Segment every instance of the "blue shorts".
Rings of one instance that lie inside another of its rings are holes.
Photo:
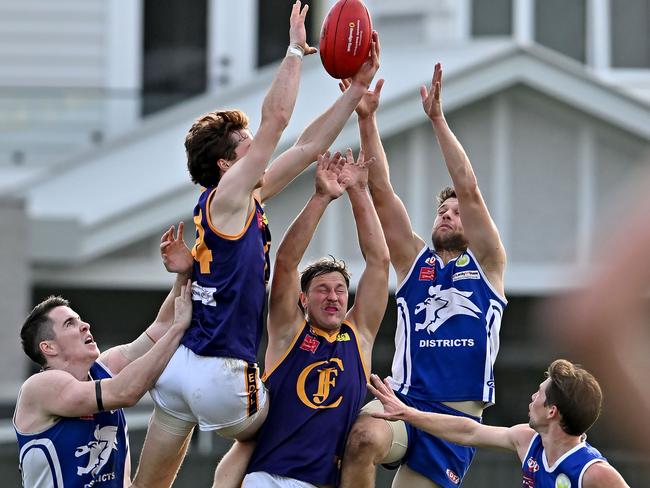
[[[463,478],[467,472],[475,454],[477,448],[462,446],[449,442],[420,430],[406,423],[408,438],[408,447],[405,455],[401,462],[432,481],[445,488],[457,488],[461,483]],[[481,418],[472,416],[456,410],[441,403],[410,398],[400,393],[394,393],[407,405],[425,412],[431,412],[466,417],[481,423]]]

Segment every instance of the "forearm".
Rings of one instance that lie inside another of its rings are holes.
[[[379,198],[383,195],[393,195],[393,189],[390,180],[389,169],[386,156],[383,145],[381,141],[374,113],[371,116],[358,118],[358,122],[361,145],[366,158],[375,157],[376,161],[369,169],[369,187],[374,199]]]
[[[352,188],[347,191],[350,200],[356,224],[358,238],[361,252],[368,264],[372,264],[385,262],[387,268],[389,260],[389,253],[383,233],[380,222],[369,195],[366,189]]]
[[[175,298],[180,295],[181,287],[186,284],[191,275],[191,269],[184,273],[178,273],[173,286],[160,308],[154,323],[147,329],[147,333],[154,341],[161,337],[174,320],[174,306]],[[161,333],[155,330],[152,330],[156,324],[160,324],[164,326],[164,330]]]
[[[476,422],[468,418],[442,414],[423,412],[407,406],[401,419],[417,428],[430,434],[461,445],[472,446],[478,445],[478,440],[476,435],[477,429],[481,425]]]
[[[477,187],[477,181],[469,159],[464,149],[455,135],[450,128],[444,117],[437,117],[432,120],[432,126],[435,133],[447,168],[457,194],[473,192]]]
[[[365,93],[367,88],[359,84],[352,84],[336,101],[333,105],[309,124],[301,134],[295,146],[302,146],[308,149],[309,153],[314,155],[321,154],[329,148],[339,134],[352,113]]]
[[[290,226],[285,234],[276,254],[276,267],[278,263],[289,267],[297,267],[305,252],[314,234],[320,220],[331,200],[329,197],[314,193],[298,216]]]
[[[176,350],[183,335],[185,329],[173,324],[168,331],[162,336],[148,352],[130,363],[117,375],[103,384],[104,396],[104,405],[106,409],[117,408],[134,405],[147,391],[153,387],[157,379]]]
[[[287,126],[295,105],[299,86],[302,61],[299,57],[292,55],[287,55],[282,62],[262,105],[262,121],[274,120],[278,121],[280,133]]]

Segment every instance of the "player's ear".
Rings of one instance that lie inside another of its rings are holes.
[[[301,291],[299,296],[300,304],[304,312],[306,313],[307,298],[304,292]]]
[[[217,164],[219,168],[222,172],[226,172],[230,166],[231,166],[232,162],[222,158],[218,159]]]
[[[44,340],[39,343],[39,349],[43,356],[47,357],[49,356],[53,356],[57,354],[57,350],[56,346],[53,341],[49,340]]]

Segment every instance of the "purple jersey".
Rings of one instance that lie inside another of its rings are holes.
[[[255,363],[263,325],[263,312],[267,282],[269,277],[269,260],[270,234],[267,221],[261,204],[255,199],[255,208],[249,215],[244,228],[239,235],[226,235],[218,231],[210,221],[208,209],[217,189],[210,188],[203,191],[194,210],[194,222],[196,226],[196,243],[192,250],[194,261],[192,276],[192,297],[193,303],[192,322],[181,343],[198,355],[217,357],[231,357]]]
[[[540,435],[535,433],[522,464],[523,488],[549,488],[568,487],[581,488],[584,473],[589,466],[596,462],[607,462],[600,452],[585,441],[581,442],[558,459],[553,466],[549,466]]]
[[[263,378],[270,393],[270,407],[267,419],[259,434],[256,447],[247,470],[248,473],[260,471],[296,479],[314,484],[337,484],[340,472],[340,466],[348,433],[359,412],[365,398],[368,373],[362,359],[356,331],[350,323],[344,321],[339,332],[331,333],[312,327],[306,322],[296,336],[280,364],[265,374]]]

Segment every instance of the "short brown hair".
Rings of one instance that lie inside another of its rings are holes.
[[[235,156],[235,150],[238,144],[231,136],[233,132],[248,128],[248,117],[242,112],[238,110],[211,111],[203,115],[194,122],[185,138],[185,145],[187,160],[187,166],[193,182],[207,188],[216,186],[220,180],[221,174],[217,163],[219,159],[233,160]]]
[[[41,366],[46,366],[46,360],[40,350],[39,343],[45,340],[50,340],[54,339],[53,324],[48,315],[50,311],[57,307],[64,306],[69,306],[69,301],[59,296],[50,296],[35,306],[26,319],[21,329],[20,333],[22,346],[24,351],[30,359]]]
[[[317,277],[332,272],[338,272],[344,277],[347,289],[349,286],[350,276],[345,263],[343,260],[338,260],[331,255],[328,257],[319,259],[319,260],[307,266],[301,273],[301,278],[300,282],[301,286],[301,290],[304,294],[307,291],[312,280]]]
[[[445,201],[450,198],[457,198],[456,192],[455,192],[454,188],[447,186],[442,189],[437,196],[437,204],[439,208],[444,202]]]
[[[559,359],[551,363],[546,373],[547,377],[551,379],[546,390],[545,406],[556,405],[562,417],[560,424],[564,432],[570,435],[579,436],[588,430],[600,415],[602,404],[602,390],[593,375],[581,367],[563,359]]]

